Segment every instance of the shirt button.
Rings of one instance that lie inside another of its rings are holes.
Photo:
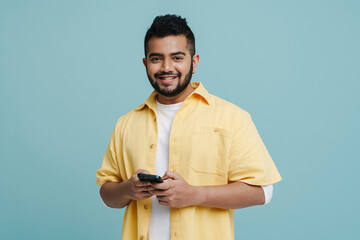
[[[148,209],[148,205],[146,203],[144,206],[144,209]]]
[[[218,133],[219,131],[219,129],[218,128],[214,128],[213,132],[214,130],[214,133]]]
[[[151,144],[150,147],[152,149],[156,148],[155,147],[155,144]]]

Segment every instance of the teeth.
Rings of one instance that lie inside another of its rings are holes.
[[[161,78],[165,80],[170,80],[174,78],[175,77],[167,77],[165,78]]]

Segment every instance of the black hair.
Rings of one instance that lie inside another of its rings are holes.
[[[144,47],[145,53],[145,57],[147,56],[148,48],[148,42],[152,37],[156,37],[160,38],[173,35],[185,35],[187,41],[187,45],[189,49],[191,56],[194,56],[195,52],[195,38],[193,32],[187,24],[186,18],[181,18],[180,16],[167,14],[162,16],[157,16],[150,27],[147,31],[145,36]]]

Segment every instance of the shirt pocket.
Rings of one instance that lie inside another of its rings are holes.
[[[200,173],[211,173],[221,175],[225,174],[227,172],[229,151],[231,143],[231,132],[228,130],[213,126],[195,126],[193,130],[192,139],[192,149],[190,163],[193,170]]]

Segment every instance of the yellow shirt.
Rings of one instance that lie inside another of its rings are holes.
[[[210,185],[221,185],[236,181],[241,181],[253,185],[268,185],[280,181],[281,178],[248,113],[238,107],[207,92],[201,83],[191,83],[195,89],[191,95],[187,97],[183,104],[174,117],[169,140],[169,170],[180,174],[189,184],[201,186]],[[126,114],[119,119],[114,129],[100,169],[96,173],[97,177],[96,184],[101,185],[108,181],[117,182],[129,179],[137,169],[146,169],[151,173],[155,173],[155,166],[157,143],[156,98],[157,92],[153,92],[145,103]],[[197,206],[181,208],[170,208],[171,239],[181,239],[186,240],[193,239],[221,240],[234,239],[233,220],[233,210]],[[131,201],[126,210],[123,223],[122,239],[127,240],[137,239],[146,240],[148,231],[151,207],[151,198],[140,201]]]

